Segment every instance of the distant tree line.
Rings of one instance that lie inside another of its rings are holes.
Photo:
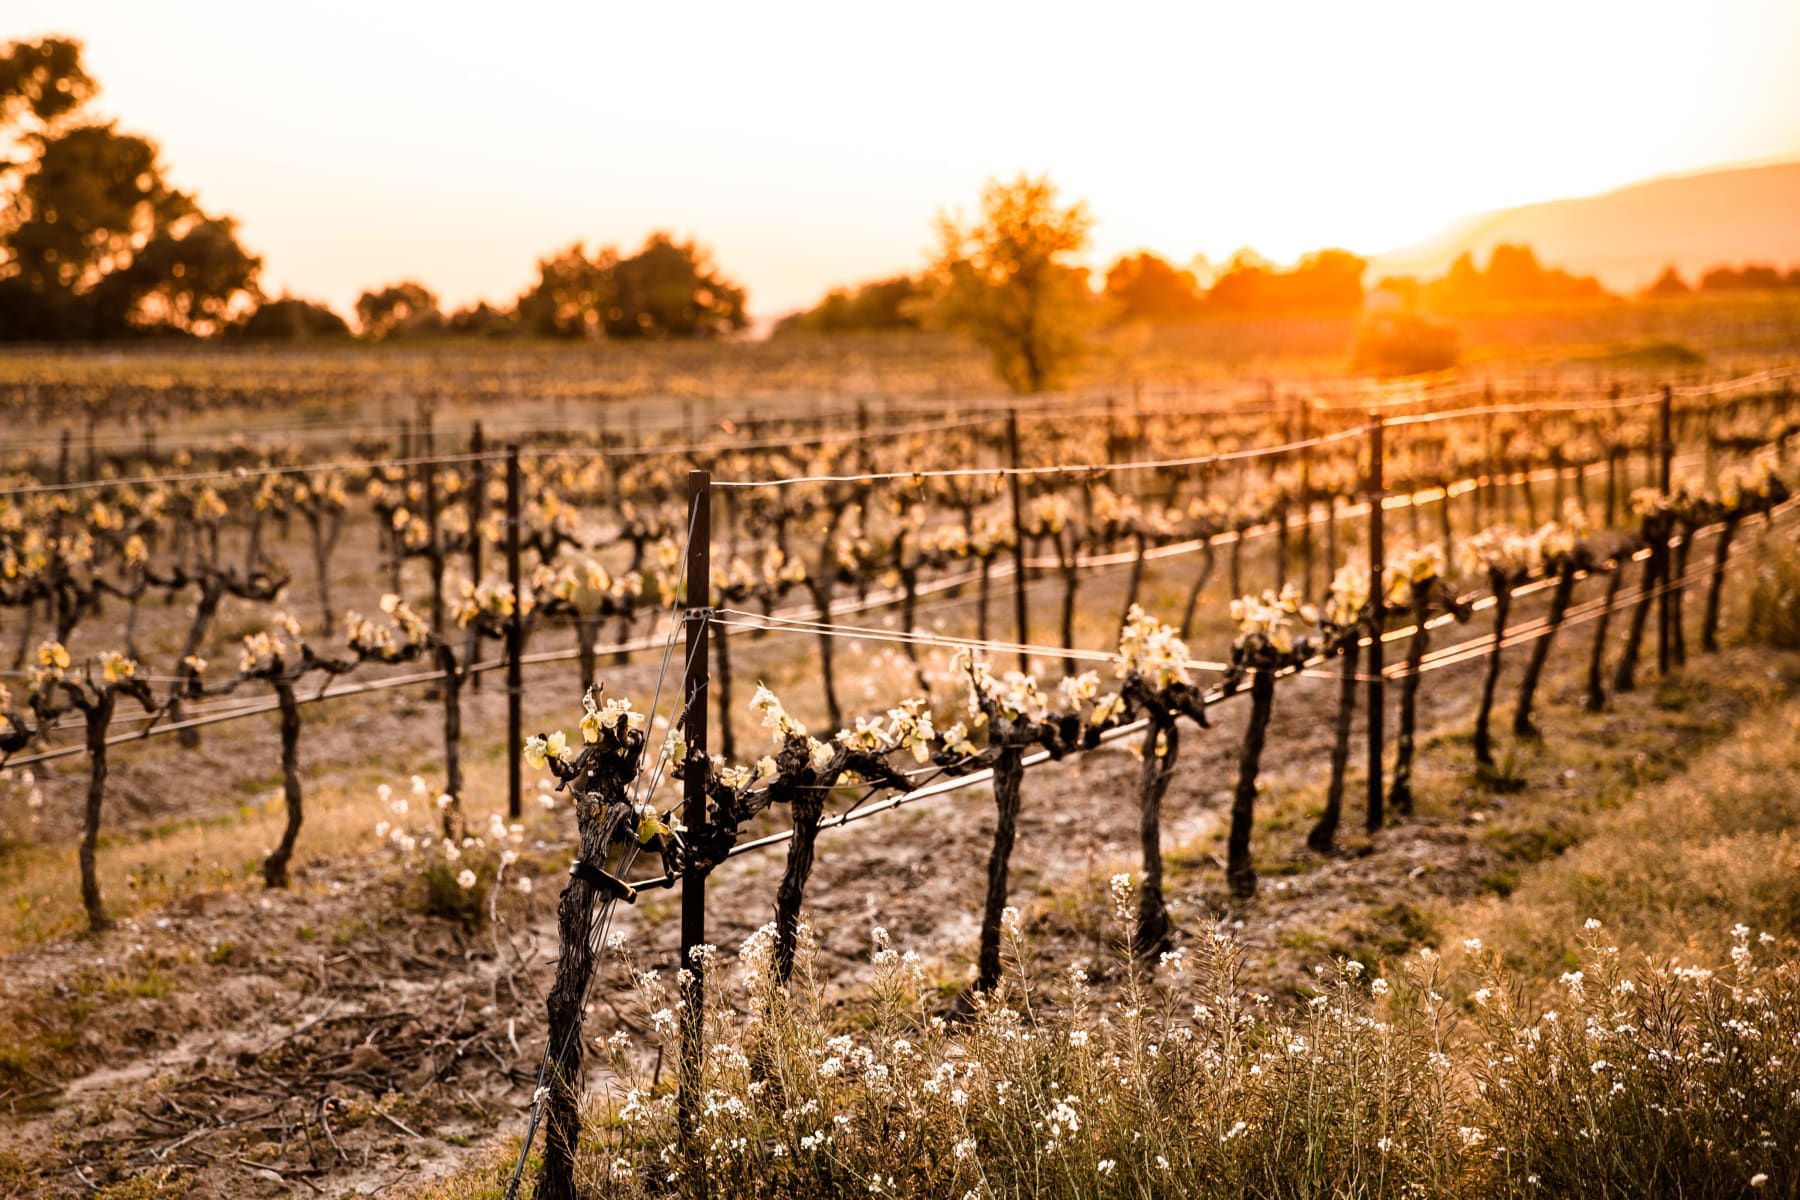
[[[1491,250],[1486,268],[1478,266],[1472,253],[1466,251],[1457,257],[1443,276],[1425,281],[1411,276],[1386,276],[1374,288],[1382,297],[1377,307],[1429,312],[1441,315],[1460,315],[1525,307],[1589,303],[1612,298],[1596,278],[1572,273],[1543,265],[1529,245],[1499,244]]]
[[[1363,304],[1367,260],[1338,248],[1307,255],[1292,268],[1283,270],[1247,251],[1240,252],[1209,286],[1203,286],[1194,271],[1176,266],[1147,250],[1120,257],[1109,267],[1095,301],[1095,321],[1164,323],[1211,317],[1347,316],[1355,314]],[[815,308],[792,314],[776,324],[775,334],[876,332],[915,329],[931,323],[930,311],[938,304],[941,279],[935,267],[917,276],[899,276],[852,288],[834,289]]]
[[[3,341],[87,341],[151,337],[207,337],[283,340],[349,338],[351,325],[321,302],[288,295],[266,299],[257,282],[262,262],[240,244],[234,219],[210,214],[165,179],[156,143],[88,115],[99,84],[83,69],[80,44],[70,38],[49,38],[0,46],[0,331]],[[607,246],[590,256],[579,243],[539,261],[537,281],[509,308],[480,303],[445,315],[433,291],[409,279],[364,292],[354,305],[358,334],[373,341],[427,337],[536,335],[561,339],[706,338],[746,327],[745,290],[724,278],[699,245],[658,232],[631,256]]]
[[[1697,291],[1705,293],[1755,292],[1793,289],[1800,290],[1800,266],[1790,268],[1785,275],[1775,266],[1764,264],[1747,264],[1737,268],[1727,265],[1715,266],[1702,274],[1697,287],[1690,287],[1674,266],[1668,266],[1645,293],[1651,296],[1675,296]]]

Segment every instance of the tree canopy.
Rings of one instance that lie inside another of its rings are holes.
[[[154,142],[86,118],[85,107],[99,89],[81,65],[79,43],[55,38],[9,44],[0,55],[0,144],[8,149],[0,180],[6,206],[0,217],[0,339],[96,339],[159,333],[203,335],[219,331],[255,296],[260,260],[242,248],[232,219],[207,215],[192,195],[174,188],[165,178]]]
[[[377,290],[365,291],[356,301],[355,311],[362,335],[373,340],[443,333],[446,323],[435,294],[422,284],[415,281],[403,281]]]
[[[807,333],[826,334],[915,330],[921,327],[920,311],[926,295],[926,287],[915,277],[903,275],[864,284],[854,289],[833,289],[815,308],[786,316],[775,327],[775,334]]]
[[[315,339],[349,339],[350,330],[346,322],[325,304],[285,295],[277,299],[266,301],[225,331],[228,336],[250,340],[279,341],[307,341]]]
[[[1011,182],[990,181],[983,191],[981,218],[967,224],[945,213],[938,220],[938,251],[930,271],[933,322],[965,333],[990,353],[999,376],[1017,393],[1037,393],[1061,380],[1085,352],[1087,335],[1098,319],[1098,306],[1089,288],[1087,270],[1069,261],[1087,248],[1093,221],[1084,203],[1062,205],[1049,178],[1021,175]]]
[[[1118,259],[1106,273],[1105,294],[1114,303],[1118,315],[1124,320],[1163,321],[1180,320],[1197,316],[1204,306],[1197,279],[1191,271],[1179,269],[1147,250]]]
[[[603,247],[590,258],[580,242],[538,262],[539,281],[518,300],[518,317],[536,334],[560,338],[667,339],[714,337],[746,327],[745,291],[720,275],[707,252],[692,241],[678,242],[669,233],[653,232],[637,254],[622,258],[614,247]]]

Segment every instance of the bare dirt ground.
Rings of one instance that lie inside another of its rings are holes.
[[[477,1147],[519,1131],[544,1043],[543,997],[556,956],[552,906],[571,838],[563,811],[528,818],[525,869],[542,884],[529,898],[507,893],[496,922],[461,923],[423,916],[419,882],[374,845],[374,784],[432,770],[436,705],[415,694],[362,697],[311,719],[302,747],[313,811],[294,888],[266,892],[254,876],[276,757],[271,729],[213,728],[197,753],[162,740],[120,750],[109,850],[117,867],[144,860],[134,884],[102,870],[121,927],[99,935],[32,932],[33,872],[51,869],[79,780],[78,759],[51,773],[49,812],[26,843],[9,847],[21,919],[0,991],[0,1195],[186,1195],[210,1197],[385,1194],[456,1167]],[[1752,709],[1790,694],[1796,663],[1745,649],[1693,661],[1679,680],[1618,698],[1608,714],[1581,714],[1575,703],[1592,627],[1567,629],[1540,698],[1549,740],[1519,748],[1520,792],[1503,796],[1473,785],[1465,737],[1482,664],[1469,662],[1425,677],[1417,815],[1370,838],[1359,835],[1361,772],[1353,773],[1340,853],[1310,855],[1303,842],[1322,791],[1336,681],[1296,679],[1278,692],[1255,843],[1263,888],[1253,902],[1232,902],[1224,887],[1222,830],[1243,731],[1240,701],[1216,706],[1211,730],[1187,735],[1165,808],[1164,843],[1174,918],[1188,935],[1222,919],[1252,948],[1252,983],[1286,997],[1306,987],[1309,967],[1336,955],[1382,958],[1440,936],[1433,917],[1468,896],[1509,891],[1520,871],[1579,839],[1583,816],[1670,772]],[[992,824],[990,796],[978,787],[822,835],[806,910],[844,995],[853,996],[873,923],[923,955],[947,1002],[970,976]],[[1136,870],[1136,760],[1118,746],[1033,770],[1027,780],[1011,889],[1052,966],[1085,960],[1102,977],[1111,958],[1101,900],[1110,873]],[[731,948],[770,917],[780,851],[730,861],[709,885],[709,934]],[[471,807],[479,816],[503,802],[500,689],[491,686],[469,698]],[[741,642],[739,706],[756,678],[800,680],[811,668],[813,643],[776,637]],[[650,893],[618,919],[647,965],[674,966],[674,894]],[[534,673],[527,727],[570,725],[578,711],[572,665]],[[643,1026],[618,971],[603,967],[592,996],[591,1035]],[[656,682],[654,655],[602,671],[612,692],[647,697]],[[893,664],[868,654],[847,670],[851,710]],[[1116,578],[1083,588],[1084,612],[1116,613]],[[1498,716],[1508,716],[1524,650],[1511,652]],[[1182,584],[1172,571],[1146,597],[1166,611]],[[1203,654],[1223,646],[1215,631],[1194,647]]]

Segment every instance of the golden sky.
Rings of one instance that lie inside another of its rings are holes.
[[[765,317],[812,301],[829,286],[917,267],[939,208],[973,207],[986,176],[1045,171],[1096,214],[1094,264],[1145,245],[1177,261],[1251,246],[1279,262],[1326,244],[1372,253],[1417,240],[1466,213],[1606,189],[1646,177],[1800,152],[1800,0],[1416,2],[1044,3],[685,3],[359,0],[276,5],[258,0],[5,0],[0,40],[64,32],[86,41],[104,112],[160,141],[174,181],[242,221],[245,241],[265,258],[264,288],[321,297],[346,310],[361,287],[416,276],[454,305],[480,297],[509,301],[530,279],[536,257],[577,238],[634,246],[654,227],[700,238]]]

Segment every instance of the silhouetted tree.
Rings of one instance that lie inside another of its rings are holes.
[[[930,272],[933,291],[932,320],[944,327],[966,333],[990,353],[999,376],[1016,392],[1034,394],[1062,378],[1084,351],[1086,336],[1099,316],[1084,270],[1067,261],[1087,247],[1092,219],[1083,203],[1060,206],[1050,179],[1021,176],[1009,184],[991,180],[983,191],[981,220],[966,226],[944,213],[938,220],[939,250]]]
[[[462,336],[502,337],[514,335],[520,331],[519,321],[516,313],[501,309],[482,301],[474,305],[457,310],[448,317],[447,328],[452,335]]]
[[[1527,304],[1589,302],[1607,299],[1608,294],[1597,279],[1543,266],[1529,246],[1504,244],[1494,247],[1486,271],[1476,268],[1472,254],[1465,252],[1456,259],[1446,275],[1425,285],[1427,306],[1440,313],[1459,313]]]
[[[1208,309],[1227,314],[1282,316],[1342,316],[1357,313],[1363,303],[1363,277],[1368,261],[1341,249],[1326,249],[1306,255],[1290,270],[1282,271],[1241,252],[1205,296]]]
[[[561,338],[596,338],[601,335],[603,313],[613,302],[611,271],[617,259],[611,250],[603,250],[591,261],[582,244],[578,242],[564,250],[538,261],[538,282],[518,300],[516,313],[531,331],[541,336]]]
[[[99,86],[82,68],[79,43],[69,39],[51,37],[34,42],[13,42],[0,55],[0,128],[16,134],[38,132],[79,109],[95,95]]]
[[[106,123],[80,123],[82,107],[98,88],[81,67],[79,44],[63,38],[8,45],[0,58],[0,142],[10,153],[0,173],[7,183],[7,205],[0,213],[0,338],[105,338],[154,329],[204,335],[222,328],[236,308],[254,297],[259,260],[239,246],[233,220],[205,215],[192,198],[164,181],[155,143]]]
[[[349,338],[350,330],[346,322],[325,304],[285,295],[275,300],[265,302],[226,331],[230,337],[256,340],[304,341],[316,338]]]
[[[1689,294],[1690,288],[1673,265],[1668,265],[1658,278],[1644,293],[1649,296],[1658,297],[1676,296]]]
[[[745,291],[721,277],[705,251],[692,241],[676,243],[667,233],[653,233],[637,255],[618,260],[612,271],[612,302],[604,312],[603,329],[609,338],[703,338],[731,333],[746,327]]]
[[[789,315],[778,322],[773,332],[777,336],[798,333],[826,334],[918,329],[921,324],[919,312],[926,291],[920,281],[910,276],[898,276],[861,285],[854,289],[834,289],[814,308]]]
[[[1183,319],[1197,315],[1203,305],[1196,279],[1192,272],[1177,268],[1154,254],[1145,251],[1118,259],[1108,270],[1105,281],[1105,294],[1117,307],[1120,317],[1127,320],[1162,321]]]
[[[691,241],[682,243],[661,232],[652,234],[638,254],[622,259],[612,247],[603,248],[590,260],[580,242],[539,262],[539,282],[518,301],[518,315],[532,331],[544,336],[568,338],[702,338],[728,333],[746,327],[745,292],[719,275],[706,252]]]
[[[1739,269],[1723,266],[1716,267],[1706,272],[1701,279],[1700,290],[1706,292],[1772,290],[1782,288],[1784,280],[1781,274],[1776,268],[1767,265],[1749,264]]]
[[[364,291],[356,302],[355,309],[362,336],[374,340],[441,333],[446,325],[434,293],[420,283],[409,280],[387,286],[378,291]]]

